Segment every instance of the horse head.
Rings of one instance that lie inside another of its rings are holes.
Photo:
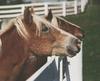
[[[33,8],[28,7],[24,10],[24,14],[15,18],[8,22],[7,27],[1,30],[0,33],[0,39],[1,37],[0,43],[2,46],[2,50],[0,53],[0,81],[22,81],[26,81],[24,80],[19,80],[19,75],[22,78],[19,74],[21,73],[24,74],[25,73],[21,71],[23,68],[23,66],[25,70],[23,71],[28,71],[26,72],[30,73],[29,75],[25,72],[26,73],[25,76],[26,75],[24,79],[31,75],[31,74],[30,71],[33,73],[38,69],[46,62],[46,58],[45,57],[50,55],[69,56],[75,56],[78,51],[79,53],[80,47],[80,45],[83,33],[79,30],[81,29],[77,27],[77,28],[71,24],[66,22],[66,21],[59,18],[53,16],[51,12],[49,13],[47,17],[41,17],[34,14],[34,12]],[[24,63],[29,60],[26,59],[28,59],[30,60],[29,56],[33,56],[32,58],[33,61],[32,64],[28,63]],[[32,66],[30,70],[30,65]],[[44,58],[41,57],[42,55]],[[36,58],[34,59],[33,57],[34,57]],[[25,65],[26,67],[26,68],[24,67]],[[71,27],[72,29],[69,28]],[[39,59],[41,58],[41,60]],[[42,61],[43,59],[43,63]],[[18,80],[16,80],[17,78]],[[73,30],[74,29],[76,30]],[[33,55],[34,53],[34,56]]]
[[[28,44],[31,50],[34,54],[43,55],[49,55],[53,54],[58,55],[64,55],[73,56],[80,51],[80,47],[81,41],[80,39],[82,39],[83,33],[79,30],[81,29],[59,18],[56,18],[56,25],[54,21],[53,23],[54,16],[53,16],[51,11],[49,11],[49,13],[47,17],[46,18],[44,17],[36,16],[34,13],[33,9],[28,7],[27,7],[24,12],[24,16],[21,20],[21,23],[22,21],[24,27],[27,32],[26,35],[29,37],[25,37],[28,39],[27,45]]]
[[[61,17],[55,16],[53,15],[51,10],[52,9],[48,10],[48,14],[45,18],[50,22],[52,22],[50,23],[57,27],[65,31],[66,32],[67,32],[72,35],[76,37],[77,38],[70,37],[70,34],[69,36],[70,38],[66,41],[69,41],[69,44],[67,44],[66,49],[67,50],[69,55],[73,56],[77,54],[75,53],[78,53],[80,50],[81,46],[81,42],[84,36],[84,32],[83,31],[79,26],[72,23],[68,21]]]
[[[24,40],[31,52],[32,52],[37,55],[45,55],[47,56],[53,54],[58,55],[62,55],[75,56],[80,50],[81,41],[83,37],[83,33],[79,27],[79,26],[73,24],[65,20],[60,17],[53,16],[52,12],[51,11],[50,9],[49,12],[47,16],[45,17],[41,17],[34,14],[34,11],[32,7],[27,7],[24,11],[24,15],[18,17],[12,20],[11,19],[10,25],[6,30],[6,31],[11,29],[13,26],[14,25],[15,25],[18,33]],[[2,32],[0,33],[1,35],[2,33]]]

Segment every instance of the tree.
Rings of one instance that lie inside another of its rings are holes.
[[[8,0],[9,3],[7,4],[22,4],[23,2],[23,0]]]
[[[0,0],[0,5],[3,5],[7,3],[7,0]]]
[[[100,4],[100,0],[89,0],[89,2],[91,5],[96,4]]]
[[[20,4],[24,3],[23,0],[0,0],[0,5],[4,5],[15,4]]]

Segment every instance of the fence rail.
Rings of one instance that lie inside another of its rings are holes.
[[[46,64],[45,64],[37,71],[30,77],[25,81],[83,81],[82,78],[82,44],[81,46],[81,50],[76,56],[72,58],[64,57],[63,58],[58,56],[56,56],[48,57],[48,60]]]
[[[48,11],[48,9],[52,9],[52,11],[54,15],[63,16],[75,14],[79,13],[84,11],[85,7],[86,3],[87,5],[88,0],[83,0],[79,1],[75,0],[76,1],[68,1],[54,2],[50,2],[36,3],[28,4],[14,5],[4,6],[0,6],[0,19],[6,18],[15,17],[21,14],[23,14],[24,10],[25,7],[28,6],[34,6],[34,8],[35,14],[42,15],[47,15]]]

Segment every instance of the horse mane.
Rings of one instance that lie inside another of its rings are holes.
[[[60,17],[56,16],[55,17],[59,19],[60,19],[65,22],[70,24],[78,28],[79,28],[81,27],[77,25],[68,21],[63,18],[59,16]]]
[[[26,29],[22,21],[23,17],[24,16],[20,16],[16,17],[16,20],[14,24],[15,24],[18,34],[26,40],[28,40],[29,36],[29,34]]]
[[[10,20],[4,30],[3,28],[0,32],[0,36],[1,36],[8,31],[14,27],[15,24],[15,28],[16,27],[19,34],[20,35],[26,39],[27,40],[29,36],[29,35],[25,27],[24,26],[23,21],[22,23],[23,16],[22,15],[15,18]],[[33,18],[34,23],[35,21],[36,27],[36,35],[39,35],[40,37],[41,27],[43,23],[45,25],[48,27],[53,28],[54,28],[59,31],[60,31],[60,33],[73,37],[77,39],[79,39],[77,37],[59,28],[57,24],[56,27],[55,25],[50,23],[50,22],[45,19],[45,17],[34,15],[36,14],[32,14]],[[61,19],[63,18],[57,17]],[[56,20],[55,18],[53,22]],[[65,21],[64,18],[63,20]],[[57,23],[57,21],[55,22]],[[66,20],[66,22],[67,22],[67,21]],[[78,27],[78,26],[77,25],[77,27]],[[42,24],[41,24],[41,23],[42,23]]]

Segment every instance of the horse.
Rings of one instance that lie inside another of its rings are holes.
[[[47,19],[47,21],[49,21],[51,24],[53,24],[55,27],[58,27],[64,30],[67,32],[77,37],[78,39],[77,39],[75,44],[76,44],[76,46],[78,48],[77,54],[80,51],[81,42],[84,36],[84,34],[80,27],[78,26],[69,22],[63,19],[60,17],[53,16],[53,14],[52,13],[51,10],[48,11],[49,12],[48,15],[44,18]],[[24,70],[24,74],[27,74],[28,73],[30,75],[32,75],[35,72],[32,72],[33,70],[32,70],[32,65],[34,65],[34,62],[32,63],[32,61],[31,60],[33,59],[29,59],[29,62],[27,63],[27,65],[26,65],[26,69]],[[71,48],[68,50],[67,51],[69,51],[70,54],[70,56],[75,56],[76,55],[76,53],[73,53],[73,50],[72,50],[73,48]],[[43,58],[42,61],[45,60],[44,64],[45,64],[47,57]],[[22,76],[25,77],[26,75]],[[69,43],[70,44],[73,42]],[[45,29],[46,31],[47,29]],[[71,55],[72,53],[73,55]],[[41,59],[40,62],[41,62]],[[30,64],[28,65],[28,64]],[[34,58],[33,58],[34,59]],[[39,58],[40,59],[40,58]],[[30,61],[31,61],[31,62]],[[28,78],[28,77],[27,78]]]
[[[30,58],[31,60],[32,58],[32,63],[36,63],[32,65],[33,74],[37,69],[38,69],[46,62],[46,57],[49,56],[53,55],[66,56],[73,56],[75,55],[70,53],[72,52],[66,51],[70,49],[70,47],[73,47],[72,53],[77,53],[79,50],[75,41],[77,40],[77,37],[76,37],[61,29],[53,25],[43,17],[38,16],[34,14],[33,15],[33,11],[31,8],[27,7],[24,11],[24,14],[13,19],[8,23],[6,28],[5,29],[0,31],[1,44],[0,59],[0,81],[25,81],[27,76],[28,76],[30,75],[26,74],[27,75],[24,79],[19,79],[21,78],[20,75],[23,74],[23,76],[25,72],[22,71],[27,67],[26,65],[30,65],[32,64],[27,64]],[[69,44],[69,40],[70,41],[74,42],[71,44]],[[44,58],[45,59],[44,61],[40,61]]]
[[[82,40],[84,37],[84,32],[81,28],[81,27],[75,24],[68,21],[61,17],[53,15],[51,8],[50,10],[49,8],[47,16],[45,18],[54,25],[58,27],[63,30],[65,30],[65,31],[70,33],[71,34],[75,36],[79,39]]]

